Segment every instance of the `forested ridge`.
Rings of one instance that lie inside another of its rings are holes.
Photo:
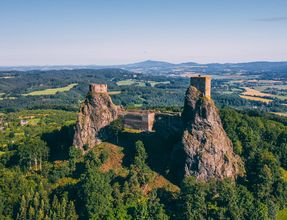
[[[165,148],[158,143],[148,143],[146,134],[133,134],[123,130],[120,122],[111,125],[110,131],[113,137],[83,156],[79,150],[72,146],[72,142],[76,113],[56,110],[27,110],[1,115],[0,188],[0,219],[271,219],[278,218],[284,219],[287,202],[287,180],[286,176],[287,164],[286,156],[287,152],[287,138],[286,119],[265,114],[255,111],[240,111],[224,107],[220,112],[226,132],[233,143],[234,150],[244,161],[244,176],[239,178],[234,182],[227,179],[223,181],[198,182],[192,177],[187,178],[181,183],[175,183],[169,174],[168,167],[159,170],[154,161],[151,146]],[[126,146],[120,143],[122,138],[131,140]],[[21,120],[26,120],[28,124],[20,125]]]

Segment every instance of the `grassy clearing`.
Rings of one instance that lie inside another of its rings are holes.
[[[285,112],[272,112],[272,114],[278,115],[283,117],[287,117],[287,113]]]
[[[109,172],[107,171],[112,170],[116,173],[115,174],[122,177],[126,177],[128,174],[128,170],[124,167],[123,166],[122,161],[124,157],[123,148],[112,144],[107,142],[103,142],[95,148],[94,147],[94,152],[98,155],[99,155],[104,152],[106,153],[107,157],[107,158],[103,164],[102,163],[101,170],[104,172]],[[147,193],[155,189],[160,188],[164,188],[168,190],[169,191],[175,192],[179,191],[179,188],[162,176],[152,171],[151,170],[152,177],[151,181],[144,187],[144,193]]]
[[[279,220],[286,220],[287,218],[287,208],[284,209],[278,212],[277,217],[276,219]]]
[[[241,95],[240,97],[244,99],[250,100],[253,101],[258,101],[266,103],[271,103],[273,100],[268,99],[259,97],[251,96]]]
[[[7,97],[7,99],[11,100],[15,100],[17,98],[15,97]]]
[[[287,183],[287,170],[284,170],[282,167],[283,178]]]
[[[121,94],[121,91],[111,91],[107,93],[110,95],[116,95]]]
[[[26,96],[31,96],[48,95],[54,95],[59,92],[65,92],[69,91],[73,88],[79,84],[76,83],[74,83],[67,86],[58,88],[47,89],[43,90],[35,91],[25,94],[22,95]]]
[[[134,104],[133,107],[138,108],[142,107],[144,105],[142,104]]]
[[[170,84],[170,81],[154,82],[156,81],[148,81],[151,85],[153,87],[159,84]]]
[[[15,76],[4,76],[0,77],[0,79],[8,79],[15,78]]]
[[[127,86],[132,85],[136,82],[134,81],[136,80],[130,79],[126,80],[122,80],[117,82],[116,84],[119,86]]]
[[[287,98],[286,96],[280,95],[275,95],[268,93],[261,92],[264,90],[251,89],[253,88],[246,87],[242,87],[246,90],[241,94],[247,96],[265,97],[278,98],[276,99],[286,100]],[[272,88],[268,86],[265,86],[267,87],[263,87],[266,88]],[[255,87],[258,88],[260,87]]]
[[[140,133],[143,131],[141,130],[134,129],[128,128],[124,128],[124,131],[130,133]]]
[[[17,98],[15,97],[11,97],[13,96],[9,97],[2,97],[6,94],[4,93],[0,93],[0,100],[8,99],[9,100],[14,100]]]
[[[247,87],[243,87],[245,90],[242,94],[246,96],[251,96],[266,97],[270,97],[274,96],[272,94],[264,93],[261,92],[255,89],[252,89]]]
[[[94,147],[94,152],[98,155],[99,155],[104,152],[106,153],[108,157],[104,163],[102,164],[101,169],[104,172],[109,172],[107,171],[112,170],[116,173],[115,174],[122,176],[126,176],[127,175],[127,171],[126,169],[122,167],[122,160],[124,156],[123,152],[123,148],[120,147],[106,142],[103,142],[95,148]]]
[[[287,90],[287,85],[268,85],[264,86],[258,86],[253,88],[259,91],[263,91],[267,89],[272,88],[280,90]]]

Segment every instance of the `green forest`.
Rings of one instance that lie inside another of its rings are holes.
[[[221,181],[199,182],[193,177],[186,178],[182,181],[177,181],[170,170],[170,160],[171,144],[175,140],[164,139],[164,134],[126,131],[119,119],[108,127],[109,138],[85,155],[78,149],[73,146],[74,129],[80,104],[84,99],[90,83],[107,83],[113,102],[126,108],[151,109],[166,112],[182,112],[184,93],[189,83],[189,78],[137,74],[124,70],[115,69],[87,70],[19,71],[1,72],[0,95],[0,219],[101,219],[172,219],[176,220],[221,219],[287,219],[287,118],[267,112],[286,112],[286,107],[279,98],[268,104],[240,98],[241,88],[235,83],[225,79],[213,79],[212,84],[212,97],[219,108],[224,128],[232,142],[235,153],[239,155],[244,163],[243,176],[237,178],[235,182],[228,179]]]
[[[73,111],[78,111],[80,103],[84,100],[86,94],[90,83],[104,83],[108,85],[108,89],[111,94],[114,103],[129,108],[139,107],[144,108],[169,107],[181,107],[183,103],[184,95],[186,89],[189,84],[189,78],[185,77],[164,75],[151,75],[131,72],[126,70],[118,69],[76,69],[74,70],[56,70],[42,71],[38,70],[24,71],[0,71],[0,112],[13,112],[25,109],[53,109]],[[227,78],[223,75],[214,75],[212,82],[212,97],[218,106],[229,106],[242,109],[251,108],[271,112],[287,112],[287,107],[285,101],[277,98],[274,98],[272,103],[267,104],[259,101],[252,101],[239,97],[243,91],[242,86],[251,86],[248,80],[243,84],[237,80]],[[259,80],[273,82],[270,78],[271,73],[260,76]],[[247,73],[243,77],[253,79],[255,73]],[[284,93],[284,85],[282,89],[274,91],[276,95]],[[283,78],[281,83],[284,83]],[[256,86],[261,85],[257,83]]]
[[[223,107],[220,112],[224,127],[233,143],[234,150],[242,159],[245,165],[244,176],[240,177],[234,182],[227,179],[223,181],[197,182],[192,176],[179,183],[175,182],[168,172],[168,166],[159,168],[152,153],[168,151],[164,143],[154,142],[152,138],[146,141],[147,134],[141,133],[132,134],[123,130],[120,121],[112,124],[110,128],[112,138],[96,147],[87,154],[83,156],[80,150],[72,146],[72,141],[77,112],[58,110],[25,110],[2,114],[1,119],[0,143],[1,147],[0,158],[0,219],[259,219],[286,219],[287,211],[287,162],[286,158],[287,150],[287,119],[256,111],[241,111]]]

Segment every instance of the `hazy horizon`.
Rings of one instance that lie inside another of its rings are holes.
[[[38,64],[17,65],[0,65],[0,67],[33,67],[33,66],[37,67],[48,66],[46,67],[53,66],[96,66],[103,67],[105,66],[110,67],[115,66],[128,65],[146,62],[148,61],[159,62],[164,62],[177,65],[185,63],[192,63],[192,62],[196,63],[200,65],[217,64],[233,64],[244,63],[263,62],[275,62],[273,63],[287,62],[287,60],[280,60],[276,61],[268,60],[253,60],[249,61],[231,62],[211,62],[209,63],[197,62],[190,60],[191,61],[176,62],[178,63],[161,60],[153,60],[149,59],[147,60],[141,60],[129,63],[108,64],[99,64],[95,63],[89,64],[76,64],[78,63],[72,64],[42,64],[36,65]]]
[[[207,0],[202,1],[184,0],[177,1],[169,0],[148,0],[144,1],[124,0],[120,1],[112,0],[101,1],[84,0],[40,1],[34,0],[24,1],[18,0],[0,1],[0,66],[17,66],[74,65],[114,65],[134,63],[149,60],[157,60],[174,63],[192,62],[203,63],[232,63],[262,61],[287,61],[287,15],[286,11],[287,2],[283,0],[270,1],[266,0],[255,0],[251,2],[247,0],[233,2],[226,0],[217,1]]]

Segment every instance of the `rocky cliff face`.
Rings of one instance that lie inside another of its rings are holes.
[[[82,104],[78,116],[73,144],[77,147],[82,149],[86,151],[93,147],[101,142],[101,138],[105,137],[105,127],[107,126],[118,117],[118,106],[114,105],[108,93],[106,92],[97,92],[95,88],[91,84],[90,90],[85,100]]]
[[[214,178],[217,179],[230,178],[234,179],[241,171],[242,163],[240,157],[234,154],[231,142],[224,131],[218,111],[211,99],[204,97],[201,92],[194,87],[190,86],[186,92],[184,110],[182,116],[184,127],[181,141],[175,148],[173,155],[173,161],[182,161],[176,164],[179,177],[188,176],[194,176],[199,180],[207,181]]]

